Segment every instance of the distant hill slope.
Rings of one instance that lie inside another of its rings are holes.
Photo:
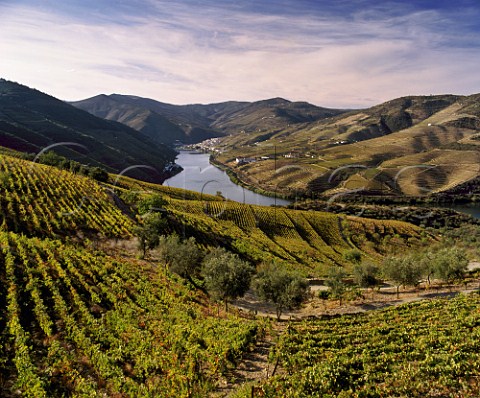
[[[403,97],[366,109],[347,112],[336,116],[308,123],[293,125],[280,131],[271,129],[248,134],[225,137],[217,147],[223,153],[216,160],[231,168],[241,180],[250,185],[287,194],[299,194],[326,193],[331,195],[360,189],[365,192],[418,195],[446,190],[480,175],[480,147],[480,94],[468,96],[444,95]],[[239,166],[231,160],[238,156],[243,157],[271,159]]]
[[[209,138],[244,132],[252,132],[269,128],[282,129],[292,124],[311,122],[340,114],[344,111],[318,107],[304,102],[292,102],[279,98],[255,102],[239,102],[233,101],[215,104],[203,105],[198,104],[188,105],[174,105],[163,103],[150,99],[125,95],[113,94],[108,96],[101,95],[78,102],[71,102],[74,106],[87,111],[97,116],[124,123],[129,126],[145,133],[158,142],[172,143],[177,140],[186,143],[196,143]]]
[[[162,181],[164,177],[164,167],[175,160],[175,151],[163,145],[156,144],[145,135],[122,124],[98,118],[46,94],[19,84],[0,79],[0,145],[24,152],[37,153],[49,146],[63,142],[76,143],[71,145],[56,146],[53,150],[64,156],[77,160],[82,163],[105,167],[109,171],[117,173],[130,166],[141,164],[150,168],[134,169],[130,175],[154,181]]]
[[[75,107],[85,110],[98,117],[119,122],[127,125],[147,135],[154,141],[158,143],[172,144],[178,141],[186,143],[201,141],[217,135],[204,133],[199,135],[194,133],[190,135],[179,126],[160,114],[149,109],[123,102],[111,96],[100,95],[83,101],[72,103]]]

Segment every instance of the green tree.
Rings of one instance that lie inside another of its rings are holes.
[[[41,154],[38,159],[38,162],[47,165],[54,166],[58,166],[65,158],[52,151],[48,151]]]
[[[355,265],[353,269],[353,277],[356,284],[362,288],[372,288],[372,295],[374,287],[380,283],[379,276],[379,269],[377,265],[371,262],[367,262]]]
[[[418,264],[422,271],[423,278],[426,278],[428,285],[430,285],[432,277],[434,277],[435,273],[435,267],[436,267],[435,263],[436,251],[429,250],[423,252],[417,253],[413,255],[414,259]]]
[[[274,263],[270,263],[263,266],[258,273],[253,282],[253,288],[259,298],[268,302],[274,303],[276,307],[276,311],[277,319],[279,319],[283,311],[298,308],[305,300],[308,297],[309,289],[308,281],[297,274],[290,272],[283,267]]]
[[[448,283],[454,283],[463,280],[468,266],[468,259],[464,250],[456,247],[451,247],[449,248],[444,248],[440,250],[433,255],[433,260],[434,276]]]
[[[202,275],[205,282],[205,286],[211,297],[217,300],[222,300],[225,304],[225,309],[228,310],[228,301],[233,300],[244,295],[250,287],[250,282],[255,271],[252,265],[247,262],[240,259],[236,254],[229,252],[222,248],[215,248],[205,256],[202,262]]]
[[[134,232],[138,239],[138,243],[139,247],[142,252],[143,257],[145,257],[149,249],[153,249],[155,247],[159,244],[160,235],[165,232],[165,230],[167,227],[167,223],[166,219],[162,218],[162,215],[157,213],[152,213],[145,216],[142,221],[142,224],[137,226],[134,231]]]
[[[149,213],[153,213],[161,211],[167,203],[163,196],[158,194],[152,194],[138,201],[137,206],[138,214],[143,215]]]
[[[107,171],[99,167],[90,167],[88,171],[88,176],[97,181],[102,182],[107,182],[109,177]]]
[[[384,276],[395,283],[396,287],[397,298],[399,298],[399,290],[400,286],[417,286],[424,273],[421,266],[414,256],[406,256],[404,257],[388,257],[384,260],[383,269]]]
[[[347,290],[347,286],[344,281],[347,276],[347,274],[343,268],[334,266],[329,269],[327,274],[327,278],[325,280],[325,285],[329,288],[330,294],[333,298],[339,299],[340,305],[342,305],[343,298]]]
[[[170,235],[168,236],[161,236],[158,243],[157,252],[160,258],[171,271],[176,273],[182,277],[187,279],[196,286],[193,278],[197,276],[199,271],[202,254],[196,242],[195,238],[191,237],[182,241],[178,235]]]

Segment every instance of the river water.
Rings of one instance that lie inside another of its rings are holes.
[[[477,203],[473,203],[469,204],[458,204],[448,205],[444,207],[449,208],[455,210],[459,212],[465,213],[472,216],[473,218],[480,219],[480,205]]]
[[[267,206],[274,205],[287,205],[291,202],[287,200],[262,195],[251,191],[232,182],[224,171],[210,164],[209,159],[209,154],[185,151],[180,151],[175,162],[185,170],[180,173],[168,179],[163,184],[167,186],[181,188],[207,194],[216,194],[219,190],[225,198],[242,203]]]

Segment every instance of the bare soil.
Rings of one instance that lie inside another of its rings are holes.
[[[330,315],[347,314],[360,313],[403,304],[416,301],[432,299],[437,297],[450,296],[454,296],[460,293],[469,293],[480,289],[480,281],[471,281],[467,284],[448,286],[433,283],[429,288],[424,287],[410,288],[400,288],[398,299],[395,286],[384,285],[374,290],[362,290],[360,298],[353,300],[343,300],[342,304],[337,300],[325,300],[319,298],[317,292],[321,290],[325,290],[323,286],[311,286],[311,298],[298,310],[284,312],[280,318],[281,321],[306,319]],[[234,305],[242,311],[246,312],[251,315],[276,318],[276,310],[273,304],[263,302],[256,298],[251,290],[244,297],[235,301]]]

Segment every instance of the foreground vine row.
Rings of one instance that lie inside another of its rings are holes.
[[[111,203],[104,189],[94,181],[86,177],[75,175],[67,171],[22,160],[0,154],[0,224],[3,230],[21,232],[30,235],[54,237],[77,233],[80,231],[100,234],[107,237],[126,237],[131,236],[132,222],[122,214],[120,210]]]
[[[18,390],[26,397],[42,397],[72,395],[82,397],[104,396],[155,397],[204,397],[214,386],[221,373],[234,363],[255,339],[258,328],[256,322],[237,319],[232,316],[216,317],[216,309],[209,307],[199,293],[176,282],[161,266],[153,268],[145,262],[118,260],[103,254],[67,246],[58,241],[29,238],[12,233],[0,233],[0,279],[2,287],[0,291],[0,351],[1,365],[0,396],[14,396]]]
[[[288,374],[273,378],[260,389],[264,397],[463,397],[478,397],[480,389],[480,294],[472,294],[467,296],[462,295],[453,299],[441,299],[409,304],[373,313],[314,321],[306,321],[287,328],[276,348],[276,354]]]

